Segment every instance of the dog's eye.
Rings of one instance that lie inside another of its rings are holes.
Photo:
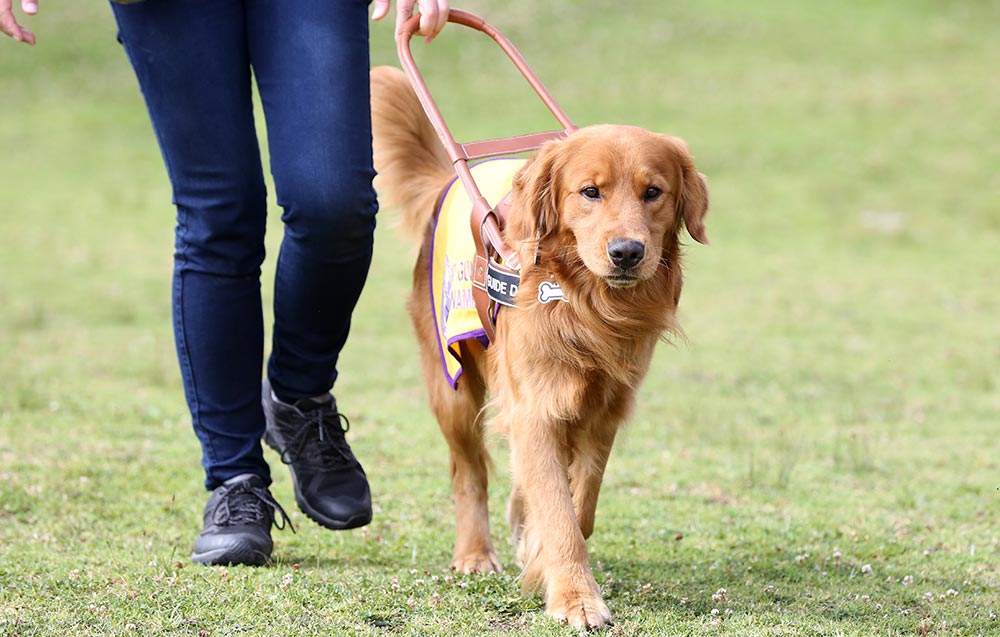
[[[660,189],[656,187],[649,187],[644,194],[645,201],[652,201],[658,198],[663,193]]]
[[[598,188],[594,186],[590,186],[583,188],[579,193],[589,200],[596,200],[600,199],[600,192]]]

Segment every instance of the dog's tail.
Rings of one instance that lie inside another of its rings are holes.
[[[416,95],[402,71],[392,67],[382,66],[371,70],[371,91],[374,161],[378,175],[374,183],[381,201],[388,206],[402,208],[402,226],[407,234],[418,240],[423,237],[425,229],[433,215],[436,202],[442,191],[454,176],[448,157]]]

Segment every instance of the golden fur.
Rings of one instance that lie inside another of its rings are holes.
[[[455,390],[449,385],[441,369],[429,296],[427,235],[437,199],[454,174],[443,149],[402,72],[385,66],[372,70],[373,124],[377,188],[383,201],[403,208],[405,228],[423,245],[414,270],[413,290],[408,306],[420,346],[423,373],[433,410],[449,445],[457,528],[452,568],[464,572],[501,571],[491,539],[487,511],[487,475],[490,462],[484,443],[483,413],[490,414],[488,425],[510,439],[513,489],[507,511],[526,588],[543,588],[549,614],[578,628],[603,628],[612,620],[589,566],[585,541],[591,535],[602,478],[616,433],[628,416],[657,342],[667,332],[677,330],[675,312],[682,285],[680,233],[683,224],[694,239],[707,244],[703,221],[708,205],[708,191],[682,140],[633,127],[601,125],[581,129],[565,139],[546,143],[515,177],[505,236],[523,264],[516,308],[500,311],[495,342],[485,351],[475,340],[462,344],[464,371]],[[643,247],[641,261],[615,264],[610,243],[623,240]],[[536,297],[540,282],[557,281],[570,301],[541,304]]]

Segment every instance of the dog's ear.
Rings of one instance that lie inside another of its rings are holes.
[[[562,139],[546,142],[539,150],[518,172],[513,178],[512,191],[512,204],[506,230],[513,241],[534,241],[558,231],[557,197],[558,159],[561,149]]]
[[[709,244],[703,220],[709,206],[709,196],[706,177],[697,171],[692,157],[685,142],[680,138],[663,134],[663,139],[670,153],[680,169],[682,185],[676,199],[676,212],[683,221],[691,237],[701,244]]]
[[[685,166],[681,195],[678,201],[678,210],[682,215],[689,234],[696,241],[703,244],[709,243],[703,220],[709,206],[709,196],[706,177],[696,170],[689,158],[690,170]]]

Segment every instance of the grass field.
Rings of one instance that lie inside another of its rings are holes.
[[[710,247],[690,246],[681,316],[688,340],[659,348],[632,423],[612,456],[590,548],[596,575],[616,619],[612,635],[999,635],[1000,623],[1000,79],[1000,3],[971,0],[856,0],[818,4],[786,0],[620,3],[609,0],[495,3],[469,0],[461,6],[482,12],[512,38],[577,123],[630,122],[686,138],[711,184]],[[188,561],[205,499],[197,444],[185,409],[170,329],[169,287],[173,222],[169,188],[139,95],[103,3],[42,3],[36,48],[0,43],[0,635],[571,635],[543,614],[541,599],[521,596],[502,515],[508,478],[500,440],[491,506],[505,575],[474,578],[448,573],[453,528],[445,444],[426,405],[404,307],[411,256],[383,214],[373,268],[342,363],[337,395],[353,424],[350,441],[370,474],[377,507],[375,522],[363,530],[331,534],[292,512],[298,533],[276,533],[275,564],[268,568],[197,568]],[[445,112],[465,139],[548,128],[551,122],[487,41],[453,29],[428,48],[415,47]],[[373,29],[373,62],[392,63],[391,25]],[[277,499],[294,508],[288,474],[271,453]],[[273,213],[268,244],[274,254],[281,227]]]

